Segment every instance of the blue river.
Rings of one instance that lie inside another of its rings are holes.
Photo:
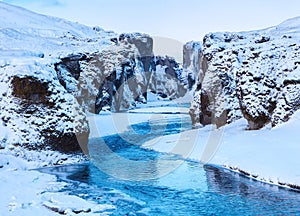
[[[107,212],[99,212],[99,214],[124,215],[137,215],[141,216],[150,215],[249,215],[300,215],[300,193],[295,191],[285,189],[251,180],[243,176],[212,165],[202,165],[196,162],[184,160],[178,156],[159,153],[141,148],[140,144],[159,135],[175,134],[190,128],[190,122],[176,119],[169,119],[166,125],[156,128],[157,134],[152,130],[149,122],[138,124],[132,126],[133,131],[109,136],[91,142],[89,148],[91,156],[91,161],[87,163],[42,169],[40,171],[56,175],[60,180],[69,184],[61,191],[103,204],[110,204],[117,207]],[[175,168],[166,171],[160,166],[166,166]],[[130,143],[126,137],[132,137]],[[131,144],[134,139],[136,144]]]

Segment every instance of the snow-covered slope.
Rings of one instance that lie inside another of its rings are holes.
[[[300,37],[300,17],[289,20],[275,27],[270,28],[257,31],[233,33],[226,32],[222,33],[211,33],[205,36],[203,43],[203,57],[207,63],[204,69],[204,78],[199,79],[199,87],[196,92],[194,101],[191,108],[191,115],[194,120],[195,124],[199,123],[203,124],[214,122],[220,126],[233,121],[242,117],[247,118],[250,129],[258,129],[271,122],[273,126],[281,123],[287,121],[290,117],[300,106],[300,79],[299,75]]]
[[[104,45],[110,42],[108,39],[116,35],[114,32],[106,32],[102,29],[98,27],[93,28],[82,25],[57,18],[37,14],[19,7],[0,2],[0,16],[1,20],[0,25],[0,52],[1,56],[5,56],[0,60],[7,59],[6,57],[13,56],[17,57],[32,56],[39,57],[46,56],[44,57],[52,56],[56,57],[69,54],[73,52],[82,52],[89,50],[90,52],[97,51]]]
[[[247,122],[245,119],[241,119],[217,129],[212,125],[188,131],[174,135],[169,135],[146,142],[143,146],[147,148],[162,152],[166,152],[180,155],[184,158],[228,169],[232,171],[240,173],[252,179],[280,186],[299,190],[300,182],[300,171],[299,169],[300,163],[299,159],[300,155],[299,137],[297,135],[300,125],[300,111],[297,111],[288,122],[284,123],[273,128],[268,127],[258,130],[246,130]]]

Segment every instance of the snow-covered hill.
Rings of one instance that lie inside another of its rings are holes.
[[[0,2],[0,54],[1,58],[0,63],[0,83],[1,87],[0,100],[0,124],[3,129],[0,134],[1,145],[15,154],[24,154],[22,146],[30,150],[34,149],[46,150],[48,149],[59,150],[63,152],[72,152],[80,150],[76,140],[82,140],[86,143],[89,130],[85,116],[73,95],[69,94],[59,82],[53,63],[60,61],[59,57],[77,52],[81,52],[85,51],[94,52],[110,44],[109,38],[116,35],[114,33],[106,32],[99,28],[92,28],[51,17],[40,15],[15,6]]]
[[[116,34],[112,32],[107,32],[98,27],[91,28],[80,24],[71,22],[61,19],[37,14],[19,7],[0,2],[0,16],[1,20],[0,25],[0,54],[5,58],[1,58],[1,64],[6,63],[2,61],[10,56],[23,57],[40,57],[44,56],[46,58],[50,56],[54,57],[65,56],[74,52],[84,52],[88,50],[92,52],[98,51],[102,46],[109,45],[109,38],[116,36]]]

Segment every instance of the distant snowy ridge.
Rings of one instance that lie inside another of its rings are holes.
[[[91,52],[96,52],[102,47],[110,44],[109,39],[117,34],[112,32],[107,32],[98,27],[91,28],[80,24],[53,17],[38,14],[19,7],[10,5],[0,1],[0,16],[1,20],[0,27],[0,52],[15,53],[22,51],[24,52],[24,56],[26,56],[25,50],[29,53],[43,53],[45,57],[54,57],[64,56],[73,52],[83,52],[88,50]]]
[[[206,35],[203,40],[203,48],[201,48],[202,58],[200,59],[203,63],[198,79],[198,88],[195,93],[195,97],[190,111],[194,126],[215,123],[219,126],[232,122],[240,118],[244,117],[248,122],[249,129],[259,129],[270,123],[275,126],[284,122],[288,121],[291,115],[300,108],[300,64],[299,60],[300,52],[300,17],[289,20],[275,27],[256,31],[233,33],[227,32],[211,33]]]

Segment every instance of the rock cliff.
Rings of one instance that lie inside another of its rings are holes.
[[[153,41],[150,36],[137,33],[132,34],[122,34],[116,38],[112,38],[113,44],[95,53],[87,54],[75,55],[63,58],[55,66],[60,82],[69,93],[75,93],[78,100],[82,107],[87,111],[97,114],[103,110],[109,110],[114,112],[125,111],[135,107],[137,103],[147,103],[147,92],[152,92],[162,98],[173,99],[184,96],[187,92],[186,79],[182,73],[182,68],[173,58],[156,56],[153,55]]]
[[[73,96],[67,93],[65,89],[61,86],[56,76],[55,71],[50,69],[46,66],[39,65],[34,67],[25,65],[6,66],[0,69],[1,90],[0,103],[1,111],[0,115],[3,124],[9,132],[1,141],[7,145],[11,144],[11,147],[25,147],[30,150],[56,150],[66,153],[77,152],[81,151],[80,144],[85,151],[89,132],[89,128],[84,113]],[[32,72],[33,68],[35,72]]]
[[[0,94],[0,148],[8,148],[12,152],[16,149],[21,149],[17,154],[22,153],[22,149],[44,151],[46,155],[48,150],[70,153],[84,151],[88,153],[87,144],[89,133],[89,126],[86,117],[87,112],[98,113],[105,109],[115,112],[127,110],[139,103],[147,103],[147,92],[152,92],[157,94],[159,98],[173,99],[184,96],[187,91],[186,82],[183,76],[181,67],[173,58],[154,56],[153,51],[153,41],[150,36],[138,33],[130,34],[117,34],[113,32],[108,32],[98,27],[89,27],[52,17],[40,15],[15,6],[0,2],[0,17],[3,21],[0,25]]]
[[[206,62],[200,71],[198,83],[198,88],[195,93],[190,112],[194,126],[203,125],[214,122],[219,126],[229,123],[237,119],[242,117],[246,118],[249,124],[249,129],[259,129],[270,123],[274,126],[287,121],[290,117],[300,106],[299,64],[300,48],[299,37],[300,39],[300,17],[286,21],[278,26],[267,29],[256,31],[236,33],[211,33],[205,36],[203,40],[202,61]]]

